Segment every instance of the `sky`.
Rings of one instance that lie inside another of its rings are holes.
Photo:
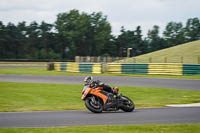
[[[147,34],[148,30],[151,30],[154,25],[159,25],[161,34],[168,22],[181,22],[184,24],[186,23],[187,19],[196,17],[200,18],[200,0],[0,0],[0,19],[5,25],[9,22],[16,24],[20,22],[24,21],[28,24],[34,21],[40,23],[43,21],[53,24],[56,20],[59,13],[69,12],[70,10],[75,9],[79,10],[81,14],[81,12],[85,12],[89,14],[93,12],[102,12],[104,16],[106,16],[112,27],[112,35],[119,35],[122,25],[127,30],[135,30],[137,26],[141,26],[143,36]]]

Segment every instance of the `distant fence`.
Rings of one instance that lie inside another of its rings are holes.
[[[106,63],[113,62],[126,59],[128,57],[109,57],[97,56],[99,57],[91,56],[76,56],[75,58],[75,62],[84,63]]]
[[[54,69],[57,71],[72,72],[91,73],[105,73],[103,72],[112,73],[131,74],[138,74],[165,75],[200,75],[200,65],[192,64],[169,63],[151,63],[145,64],[125,63],[106,63],[108,64],[100,63],[83,63],[65,62],[54,62]]]
[[[200,56],[179,56],[171,57],[165,56],[167,57],[160,56],[162,57],[135,57],[129,58],[122,60],[116,61],[119,63],[174,63],[189,64],[200,64]]]
[[[200,55],[198,56],[184,56],[168,57],[170,56],[163,57],[165,56],[159,57],[133,57],[129,58],[125,57],[103,57],[85,56],[76,56],[75,58],[75,62],[79,62],[79,63],[83,62],[88,63],[109,63],[113,62],[118,63],[174,63],[191,64],[200,64]]]

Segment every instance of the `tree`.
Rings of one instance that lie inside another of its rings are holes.
[[[68,57],[72,54],[75,48],[75,45],[74,47],[77,37],[78,39],[79,34],[79,30],[80,24],[79,25],[80,19],[80,15],[78,11],[79,10],[72,10],[68,13],[61,13],[57,15],[57,19],[55,23],[58,34],[61,42],[61,46],[60,48],[62,55],[63,58],[66,58],[66,50],[68,50]]]
[[[127,50],[128,48],[132,48],[132,56],[138,55],[142,53],[145,53],[145,47],[144,42],[142,38],[142,31],[140,26],[137,26],[136,30],[134,31],[127,30],[127,31],[123,28],[125,27],[121,27],[121,33],[118,37],[116,41],[116,43],[119,55],[117,56],[127,56]]]
[[[189,42],[189,41],[200,40],[200,20],[197,18],[191,18],[187,20],[185,30],[186,41]]]
[[[56,41],[57,37],[55,33],[52,32],[53,28],[53,25],[51,24],[45,23],[44,21],[39,25],[38,29],[39,27],[39,42],[40,40],[39,45],[40,43],[36,56],[35,54],[36,58],[44,59],[42,58],[51,59],[55,59],[60,58],[59,54],[56,54],[60,52],[58,51],[57,50],[56,45],[59,43]],[[54,56],[56,57],[53,57]]]
[[[89,45],[93,47],[92,48],[90,52],[90,55],[98,56],[102,54],[102,53],[106,53],[105,52],[101,50],[104,49],[108,47],[111,47],[109,46],[113,44],[111,42],[110,44],[111,37],[112,39],[111,32],[111,26],[109,22],[107,21],[107,17],[102,15],[102,13],[100,12],[96,13],[92,13],[91,15],[89,15],[90,24],[89,29],[90,29],[88,34],[90,34],[87,36],[91,36],[88,38],[92,41],[90,41],[91,44]]]
[[[27,36],[27,41],[26,46],[27,44],[26,48],[27,46],[26,52],[27,52],[26,54],[27,58],[36,58],[34,57],[36,52],[38,52],[36,51],[42,47],[40,47],[39,34],[39,26],[37,22],[33,22],[28,26],[27,27],[27,31],[26,38]]]
[[[20,42],[20,41],[18,37],[19,33],[17,27],[12,23],[8,23],[5,29],[4,30],[4,40],[5,38],[4,46],[5,58],[18,58],[18,54],[20,51],[20,46],[19,48]]]
[[[166,27],[164,33],[163,31],[164,39],[165,39],[167,44],[166,43],[167,47],[173,46],[184,43],[185,41],[184,33],[184,29],[182,23],[171,22],[169,23],[168,23]]]
[[[17,38],[18,40],[18,47],[19,51],[18,54],[18,58],[25,58],[26,54],[28,53],[27,50],[28,49],[26,44],[27,42],[27,37],[26,39],[27,31],[26,22],[22,21],[24,22],[19,22],[17,26],[18,34]]]
[[[111,37],[110,32],[111,34],[111,27],[109,23],[107,21],[107,17],[103,16],[101,12],[97,13],[87,14],[83,12],[84,13],[79,13],[79,11],[77,10],[72,10],[68,13],[62,13],[58,14],[56,22],[55,21],[57,31],[59,35],[63,40],[61,48],[63,57],[67,57],[73,58],[77,55],[82,56],[97,56],[101,54],[102,50]],[[66,50],[68,51],[68,55],[66,56]]]
[[[148,35],[146,39],[147,40],[148,50],[150,52],[155,51],[161,49],[165,47],[164,45],[164,41],[159,35],[159,26],[155,25],[154,25],[152,30],[150,30],[148,31]]]
[[[5,26],[1,20],[0,22],[0,58],[5,58],[6,52],[6,47],[5,42],[6,44],[5,33]]]
[[[40,25],[34,21],[28,25],[24,21],[20,22],[16,25],[11,22],[5,25],[0,20],[0,58],[3,59],[68,59],[73,60],[75,56],[127,56],[127,48],[132,48],[131,55],[134,56],[158,50],[172,46],[196,40],[200,40],[200,22],[199,18],[191,18],[187,20],[185,26],[179,22],[170,22],[166,25],[165,30],[160,37],[159,30],[159,26],[153,26],[153,28],[149,30],[146,38],[142,38],[142,30],[140,26],[137,26],[135,30],[127,30],[122,26],[120,31],[120,35],[116,36],[111,35],[111,25],[107,20],[107,16],[105,16],[100,12],[88,14],[83,12],[80,13],[78,10],[73,10],[64,13],[60,13],[57,15],[57,19],[54,24],[50,24],[43,21]]]
[[[112,36],[108,42],[106,43],[105,44],[102,50],[100,55],[103,56],[110,56],[114,57],[118,56],[117,48],[116,41],[116,37]]]
[[[133,56],[143,54],[147,52],[147,46],[144,41],[142,37],[142,31],[140,26],[137,26],[135,32],[135,44],[136,44],[134,48],[133,46],[133,51],[131,52],[136,52],[131,54],[135,55]]]

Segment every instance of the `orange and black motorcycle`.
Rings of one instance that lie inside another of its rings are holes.
[[[104,92],[102,87],[92,88],[88,88],[90,87],[85,86],[82,91],[82,95],[81,99],[85,101],[85,106],[92,112],[97,113],[101,113],[103,111],[116,111],[120,109],[126,112],[132,112],[134,110],[135,106],[131,99],[125,96],[122,96],[122,94],[117,95],[119,96],[114,96],[110,102],[108,99],[108,97]]]

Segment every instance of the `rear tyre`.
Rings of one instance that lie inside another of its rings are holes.
[[[122,102],[123,106],[119,108],[126,112],[132,112],[135,108],[135,106],[131,99],[127,98],[129,97],[122,96],[122,100],[123,98]]]
[[[88,109],[89,110],[92,112],[97,113],[101,113],[103,110],[103,105],[93,97],[89,97],[85,99],[85,105]]]

